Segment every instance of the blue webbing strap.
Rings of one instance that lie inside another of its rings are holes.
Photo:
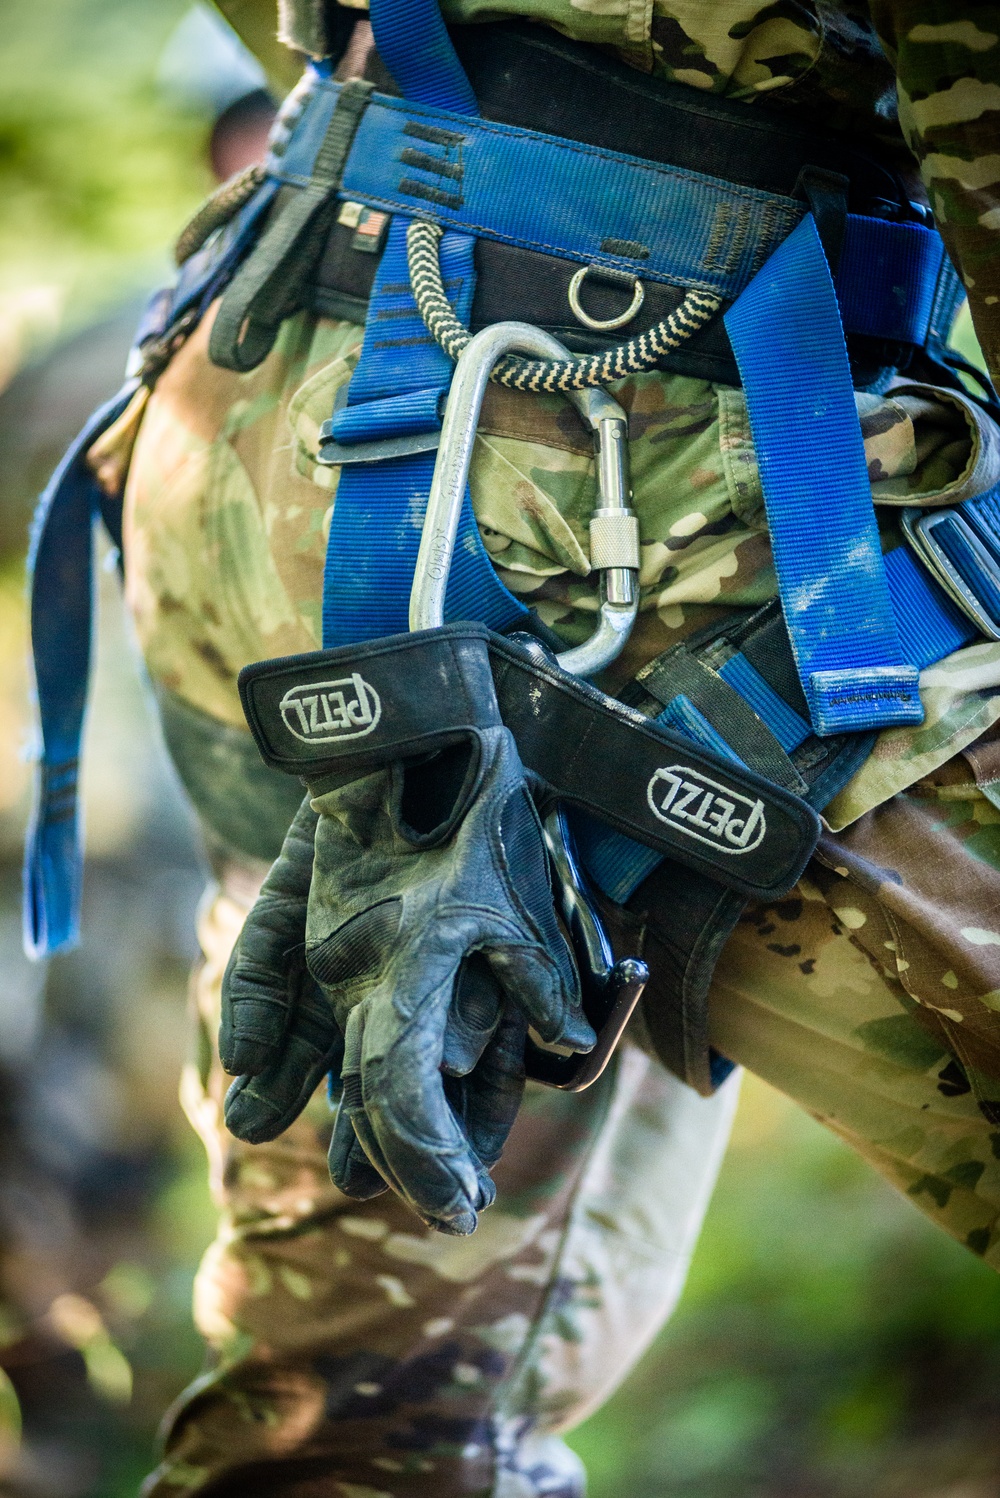
[[[378,53],[405,98],[431,107],[452,110],[462,115],[479,116],[479,109],[475,95],[446,29],[438,0],[370,0],[370,19]]]
[[[329,648],[406,631],[412,580],[436,455],[432,452],[342,467],[333,510],[323,583],[323,645]],[[428,333],[410,292],[405,240],[407,220],[394,217],[373,288],[362,351],[349,388],[349,403],[334,415],[333,436],[342,442],[389,435],[386,422],[402,410],[402,399],[410,395],[409,409],[427,411],[422,430],[440,427],[439,415],[454,367]],[[448,619],[474,619],[503,630],[524,616],[527,610],[502,584],[483,546],[467,492],[446,597]],[[460,319],[468,320],[474,287],[471,238],[451,233],[444,235],[441,248],[442,274]],[[404,409],[395,432],[421,430],[420,424],[407,420]]]
[[[415,562],[436,458],[433,452],[342,467],[331,522],[323,585],[323,645],[328,648],[406,631]],[[395,215],[373,287],[360,359],[350,382],[347,404],[334,415],[331,435],[342,444],[437,429],[454,367],[429,334],[411,294],[405,239],[409,219]],[[372,0],[371,19],[379,53],[408,98],[427,105],[478,115],[475,97],[445,29],[436,0]],[[503,630],[525,616],[527,609],[501,584],[482,543],[467,490],[446,597],[448,619],[474,619]],[[460,320],[469,322],[475,283],[472,236],[449,232],[442,239],[440,251],[443,281]]]
[[[979,632],[927,572],[907,546],[900,546],[883,557],[888,588],[903,650],[920,670],[979,638]],[[573,815],[574,834],[588,874],[605,894],[622,904],[662,861],[661,855],[590,818]],[[809,724],[773,689],[741,652],[730,657],[719,669],[719,675],[747,701],[788,754],[802,744],[813,732]],[[719,753],[721,736],[687,698],[680,694],[655,719]],[[731,748],[723,743],[725,755],[735,757]]]
[[[769,259],[724,318],[741,374],[765,500],[774,561],[787,628],[814,730],[821,735],[922,722],[916,665],[904,656],[886,581],[844,336],[831,277],[812,214],[807,216]]]
[[[90,661],[93,596],[93,531],[103,497],[85,456],[91,445],[126,409],[139,384],[133,379],[111,400],[97,410],[66,453],[42,494],[36,513],[28,565],[31,588],[31,631],[41,738],[33,812],[26,836],[23,897],[23,941],[28,956],[41,958],[74,945],[78,941],[82,877],[82,831],[78,805],[78,767]]]

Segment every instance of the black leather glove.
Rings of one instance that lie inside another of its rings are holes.
[[[248,715],[259,737],[344,744],[338,767],[332,748],[311,750],[332,779],[310,775],[318,815],[306,919],[306,965],[327,997],[344,1035],[343,1094],[331,1148],[331,1170],[336,1183],[351,1195],[371,1195],[374,1181],[357,1148],[429,1224],[449,1232],[472,1232],[478,1211],[494,1197],[487,1169],[497,1159],[515,1115],[523,1084],[524,1037],[530,1023],[545,1041],[587,1050],[595,1035],[582,1016],[576,970],[555,918],[539,821],[511,733],[499,722],[483,631],[472,626],[379,642],[365,667],[380,687],[351,678],[316,680],[316,668],[309,657],[250,669]],[[310,1095],[326,1056],[301,982],[292,993],[280,941],[299,938],[306,858],[300,847],[303,812],[271,877],[280,892],[293,891],[299,912],[294,922],[252,912],[224,983],[223,1062],[257,1074],[231,1089],[226,1121],[241,1138],[273,1137]],[[371,744],[359,752],[355,730],[375,718]],[[342,783],[366,759],[385,766]],[[380,644],[396,653],[391,662],[377,657]]]

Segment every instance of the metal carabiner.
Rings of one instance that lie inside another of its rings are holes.
[[[409,623],[413,632],[443,625],[445,597],[480,412],[490,374],[502,355],[515,351],[542,358],[565,359],[569,353],[554,337],[528,324],[511,321],[492,325],[474,336],[459,358],[446,407],[411,593]],[[588,1054],[568,1053],[528,1040],[525,1065],[529,1077],[565,1090],[578,1091],[592,1084],[603,1072],[648,980],[648,967],[638,959],[626,958],[617,962],[577,861],[565,815],[557,808],[545,820],[545,836],[556,905],[570,938],[579,974],[584,1012],[598,1034],[597,1044]],[[598,624],[587,642],[556,655],[555,662],[570,674],[590,677],[617,658],[631,633],[638,609],[639,527],[629,504],[626,413],[605,391],[595,388],[565,393],[595,434],[598,500],[590,524],[592,565],[602,574]],[[552,659],[536,640],[524,642]]]
[[[492,325],[475,335],[459,358],[447,403],[411,593],[409,618],[410,630],[437,628],[444,622],[445,594],[470,467],[478,421],[490,373],[503,354],[516,351],[544,358],[565,359],[570,353],[554,337],[528,324],[513,321]],[[639,537],[637,520],[629,506],[630,494],[627,470],[627,415],[603,389],[565,392],[595,436],[598,500],[590,524],[592,566],[601,573],[601,599],[597,626],[587,642],[557,655],[558,665],[573,674],[592,676],[619,656],[635,622],[638,606]]]

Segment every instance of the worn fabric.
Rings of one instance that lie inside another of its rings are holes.
[[[712,1100],[700,1099],[630,1045],[596,1087],[577,1097],[531,1085],[497,1176],[497,1199],[470,1239],[443,1238],[421,1224],[393,1194],[363,1204],[345,1197],[331,1184],[325,1160],[333,1116],[324,1095],[275,1143],[248,1147],[226,1134],[221,1104],[228,1082],[215,1053],[222,973],[262,873],[236,867],[206,899],[198,926],[204,957],[193,982],[196,1053],[182,1083],[185,1108],[208,1149],[213,1190],[222,1212],[219,1236],[202,1263],[195,1288],[196,1319],[211,1348],[210,1369],[184,1396],[168,1421],[165,1460],[143,1489],[147,1498],[254,1493],[273,1498],[583,1498],[583,1470],[557,1436],[604,1400],[649,1342],[679,1294],[728,1134],[737,1088],[731,1084]]]
[[[218,369],[207,358],[210,317],[174,358],[150,399],[131,463],[125,510],[126,591],[153,679],[192,707],[244,733],[246,729],[235,681],[246,662],[319,648],[323,561],[339,470],[316,463],[319,428],[356,361],[362,331],[354,324],[316,319],[303,313],[284,324],[274,350],[257,370],[243,377]],[[765,603],[776,591],[756,461],[741,390],[654,371],[615,383],[611,391],[629,413],[631,475],[641,540],[641,613],[629,645],[604,682],[613,691],[654,656],[731,608]],[[472,462],[473,507],[487,548],[504,582],[570,643],[582,641],[593,628],[599,589],[589,563],[588,521],[596,497],[592,442],[565,399],[491,388]],[[899,543],[898,510],[903,503],[947,504],[969,492],[1000,459],[995,432],[975,405],[956,394],[903,383],[885,396],[857,395],[868,464],[887,545]],[[983,643],[958,652],[923,676],[924,724],[882,732],[872,758],[826,813],[840,827],[939,765],[1000,718],[1000,645]]]
[[[221,1126],[221,1101],[227,1082],[214,1054],[221,974],[257,885],[250,870],[207,899],[199,926],[205,957],[194,984],[199,1058],[185,1073],[184,1103],[208,1150],[223,1223],[198,1275],[195,1314],[211,1348],[211,1370],[188,1391],[169,1420],[165,1459],[145,1495],[256,1493],[292,1498],[579,1498],[580,1467],[557,1438],[602,1402],[639,1355],[675,1302],[728,1128],[735,1088],[701,1100],[627,1043],[612,1073],[585,1095],[567,1096],[532,1085],[497,1175],[498,1199],[469,1240],[444,1239],[423,1230],[395,1197],[351,1203],[330,1184],[325,1164],[332,1115],[322,1092],[280,1141],[255,1147],[239,1144]],[[794,893],[771,907],[750,906],[721,960],[710,1001],[713,1043],[804,1105],[959,1242],[1000,1268],[1000,843],[1000,812],[975,782],[995,783],[1000,744],[994,737],[827,842]]]
[[[751,909],[722,956],[710,1002],[712,1042],[804,1105],[958,1241],[1000,1269],[1000,812],[987,793],[1000,747],[996,734],[826,841],[794,895],[768,909]]]

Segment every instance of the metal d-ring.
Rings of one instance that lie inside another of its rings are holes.
[[[614,272],[610,275],[602,266],[588,265],[579,269],[571,278],[567,294],[569,305],[574,315],[583,326],[596,331],[614,330],[625,325],[635,317],[643,304],[645,295],[644,287],[638,277],[632,277],[634,286],[632,302],[623,314],[611,319],[599,320],[592,317],[582,308],[579,296],[584,280],[590,272],[604,273],[610,279],[612,274],[617,281],[619,274],[624,281],[630,279],[624,273]]]

